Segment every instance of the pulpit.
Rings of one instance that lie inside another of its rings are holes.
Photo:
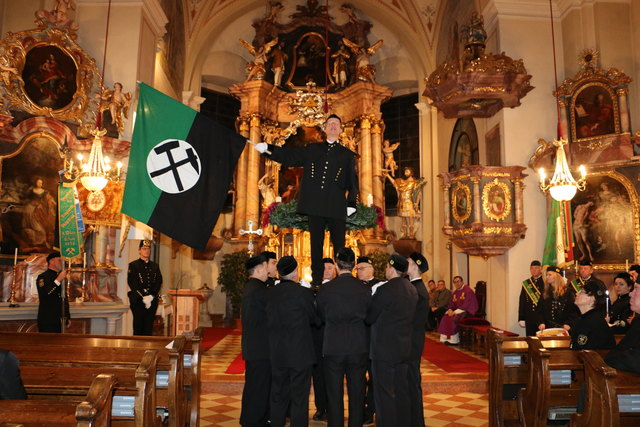
[[[169,290],[168,293],[173,299],[173,313],[172,332],[174,336],[181,334],[184,332],[193,330],[199,326],[199,304],[206,299],[204,294],[201,290],[183,289],[177,289],[175,290]]]

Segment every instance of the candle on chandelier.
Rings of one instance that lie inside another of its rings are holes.
[[[122,162],[118,161],[116,167],[117,165],[117,175],[119,178],[121,174]]]
[[[581,176],[582,179],[585,179],[586,175],[586,169],[584,165],[580,165],[579,168],[579,169]]]
[[[540,179],[540,184],[544,186],[545,184],[546,178],[546,174],[544,168],[540,168],[538,171]]]
[[[14,266],[17,265],[18,248],[15,248],[14,261]]]
[[[373,205],[373,197],[371,193],[369,193],[367,197],[367,206],[370,207]]]

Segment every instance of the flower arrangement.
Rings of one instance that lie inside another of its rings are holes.
[[[282,228],[294,228],[306,231],[309,229],[307,216],[297,214],[297,200],[286,203],[279,203],[275,202],[264,210],[261,226],[265,227],[270,224]],[[347,230],[356,230],[376,227],[376,225],[384,229],[384,215],[382,209],[377,206],[367,206],[361,203],[357,205],[356,212],[351,216],[346,218],[346,226]]]

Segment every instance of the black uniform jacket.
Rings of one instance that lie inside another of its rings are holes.
[[[127,279],[128,285],[131,290],[128,294],[131,303],[138,301],[144,296],[149,295],[157,296],[160,291],[163,279],[158,264],[152,261],[145,262],[141,258],[129,263]]]
[[[581,315],[579,319],[571,325],[570,333],[571,339],[571,348],[575,350],[595,350],[610,349],[615,346],[615,341],[613,333],[607,323],[602,312],[596,309],[592,309]]]
[[[59,324],[63,313],[62,308],[61,289],[61,285],[56,285],[55,280],[59,273],[51,269],[47,269],[46,271],[38,276],[36,281],[39,299],[38,315],[37,318],[39,322],[50,324]],[[65,298],[64,317],[68,319],[70,318],[68,299]]]
[[[569,283],[566,293],[556,298],[552,297],[545,298],[543,294],[536,308],[536,325],[545,324],[545,328],[562,328],[565,324],[569,325],[579,317],[580,313],[575,303],[575,294]]]
[[[405,278],[394,278],[377,288],[373,296],[371,308],[366,320],[371,326],[370,358],[374,360],[394,362],[405,362],[409,360],[411,352],[412,327],[418,298],[415,287]]]
[[[604,360],[609,365],[617,369],[636,373],[640,373],[640,317],[637,316],[632,323],[630,328],[623,339],[608,353]]]
[[[267,322],[266,305],[266,295],[268,291],[265,283],[256,278],[249,278],[244,287],[244,292],[242,302],[241,316],[242,324],[242,354],[244,360],[269,360],[269,331]]]
[[[411,283],[416,289],[418,297],[413,324],[411,358],[413,360],[419,360],[423,352],[425,336],[425,327],[428,317],[430,311],[429,306],[429,295],[422,279],[418,278],[411,281]]]
[[[345,218],[347,206],[356,207],[358,192],[358,180],[355,162],[355,153],[337,143],[330,144],[326,143],[311,143],[304,147],[284,148],[269,144],[269,149],[272,153],[270,159],[290,167],[304,167],[298,203],[298,213],[308,215],[341,219]],[[347,191],[349,196],[344,198]]]
[[[533,320],[532,315],[535,311],[536,306],[528,295],[521,283],[521,290],[519,299],[519,303],[518,320],[521,321]],[[533,287],[537,289],[541,297],[544,290],[544,281],[541,275],[536,280],[532,277],[529,278],[533,284]]]
[[[369,354],[369,341],[365,319],[371,303],[371,290],[362,282],[347,272],[321,286],[316,299],[318,310],[321,318],[325,324],[324,332],[323,355],[346,355]]]
[[[609,323],[613,324],[614,322],[619,321],[624,322],[624,326],[620,326],[612,327],[614,334],[625,334],[629,330],[630,326],[628,319],[633,313],[630,307],[630,297],[629,293],[623,295],[619,295],[615,302],[611,305],[610,310],[610,319]]]
[[[292,281],[285,280],[280,282],[268,291],[266,309],[269,332],[270,357],[272,366],[299,369],[307,367],[315,363],[316,359],[312,334],[312,325],[320,325],[320,320],[316,311],[314,299],[312,291]]]

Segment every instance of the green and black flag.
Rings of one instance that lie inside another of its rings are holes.
[[[245,138],[145,84],[139,83],[139,96],[122,207],[123,213],[182,243],[198,250],[204,250],[224,204],[238,159],[245,146]]]

